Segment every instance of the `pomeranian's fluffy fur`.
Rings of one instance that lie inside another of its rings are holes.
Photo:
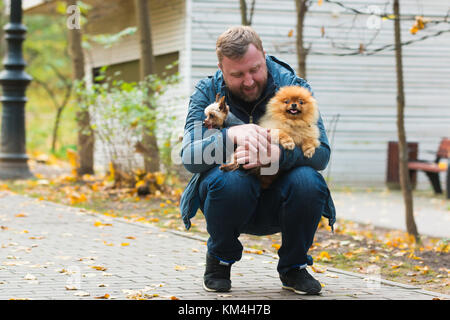
[[[270,131],[272,142],[278,141],[285,149],[292,150],[296,146],[301,147],[305,157],[311,158],[314,154],[316,148],[320,145],[319,138],[320,133],[317,124],[319,113],[316,101],[307,89],[299,86],[286,86],[281,88],[269,102],[265,113],[257,123],[262,127],[272,130]],[[220,98],[217,94],[215,102],[208,106],[205,110],[206,119],[204,121],[204,125],[208,128],[222,128],[229,112],[229,108],[225,102],[225,97]],[[259,177],[262,187],[267,188],[276,179],[277,175],[266,176],[260,174],[260,168],[250,169],[251,172]],[[233,171],[240,167],[233,157],[233,162],[219,166],[222,171]]]
[[[316,101],[307,89],[299,86],[287,86],[281,88],[277,93],[269,102],[265,113],[258,123],[261,127],[272,129],[278,129],[279,137],[279,143],[283,148],[291,150],[296,146],[301,146],[303,152],[306,157],[311,158],[314,154],[316,148],[320,145],[319,138],[319,131],[317,124],[319,113]],[[277,130],[270,133],[274,135]]]

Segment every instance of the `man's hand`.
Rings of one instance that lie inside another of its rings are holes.
[[[227,132],[229,138],[237,145],[237,149],[235,151],[235,158],[238,164],[244,164],[243,169],[249,169],[263,165],[279,161],[280,155],[280,150],[279,146],[271,143],[270,130],[266,129],[254,124],[246,124],[244,125],[234,126],[229,128]]]

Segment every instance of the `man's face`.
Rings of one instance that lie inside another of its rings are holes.
[[[250,102],[256,101],[261,95],[267,83],[267,68],[264,54],[260,51],[252,44],[250,44],[245,55],[241,58],[234,60],[224,57],[218,65],[223,74],[225,82],[231,93],[245,101]]]

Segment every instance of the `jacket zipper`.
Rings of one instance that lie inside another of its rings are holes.
[[[250,114],[244,109],[235,104],[235,106],[246,114],[249,118],[249,123],[253,123],[253,113],[256,109],[258,105],[259,105],[270,95],[274,93],[275,89],[274,87],[274,90],[272,90],[267,94],[256,104],[255,105],[250,113]],[[232,101],[230,94],[229,96],[229,92],[227,89],[227,96],[230,101]]]

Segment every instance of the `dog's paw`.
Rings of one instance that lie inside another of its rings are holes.
[[[295,144],[293,140],[290,140],[286,141],[281,141],[281,145],[282,145],[284,149],[291,150],[293,150],[295,148]]]
[[[219,167],[219,169],[225,172],[228,172],[237,170],[239,168],[239,164],[237,163],[232,163],[228,164],[224,164]]]
[[[315,152],[315,148],[309,148],[305,150],[303,150],[304,156],[308,158],[312,158],[312,156],[313,156]]]

